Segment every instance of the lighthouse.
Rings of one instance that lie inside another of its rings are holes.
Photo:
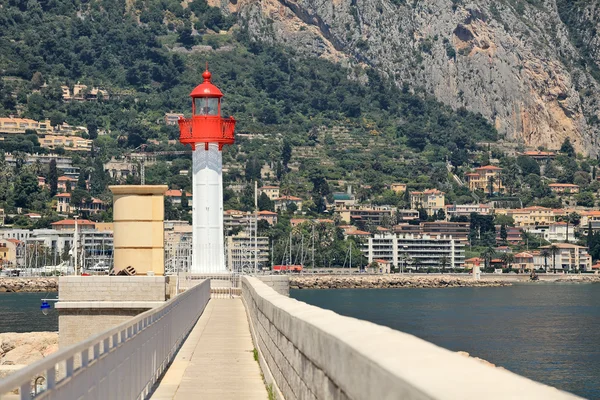
[[[226,273],[224,250],[223,219],[222,149],[224,145],[234,143],[235,118],[221,118],[221,102],[223,95],[219,89],[211,83],[211,74],[207,67],[206,71],[202,75],[204,81],[193,90],[190,95],[192,99],[192,118],[179,118],[180,136],[180,142],[185,145],[189,144],[192,148],[193,168],[193,204],[192,263],[190,272],[202,274]]]

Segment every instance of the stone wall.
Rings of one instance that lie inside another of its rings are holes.
[[[165,301],[167,290],[166,276],[137,276],[133,277],[125,276],[89,276],[87,277],[75,276],[73,277],[61,277],[59,280],[59,297],[60,301]]]
[[[61,348],[80,342],[94,335],[121,324],[127,321],[135,316],[148,310],[148,308],[105,308],[99,309],[77,308],[71,309],[61,309],[59,312],[59,339],[58,343]]]
[[[93,335],[118,325],[143,312],[161,305],[172,296],[174,288],[170,281],[170,277],[160,276],[75,276],[71,277],[61,277],[59,281],[59,300],[56,305],[59,315],[59,346],[62,348],[84,340]]]
[[[533,399],[573,399],[577,397],[519,376],[510,372],[485,365],[407,334],[368,322],[350,318],[282,296],[256,278],[242,277],[242,293],[251,324],[253,339],[259,353],[259,359],[267,384],[272,384],[277,397],[289,399],[460,399],[465,400],[522,398]]]
[[[268,276],[258,276],[257,278],[268,286],[275,290],[276,292],[285,296],[289,296],[290,282],[290,277],[285,275],[270,275]]]

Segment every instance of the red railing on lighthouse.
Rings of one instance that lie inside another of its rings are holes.
[[[233,144],[235,140],[235,133],[234,135],[236,120],[232,117],[226,118],[211,116],[195,116],[191,118],[180,118],[178,121],[180,129],[180,142],[183,144],[190,144],[194,150],[197,143],[218,143],[220,150],[224,144]]]

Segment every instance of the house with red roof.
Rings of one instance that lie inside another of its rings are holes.
[[[285,195],[277,198],[274,201],[275,211],[286,211],[291,203],[296,206],[296,210],[301,211],[302,209],[302,199],[298,197],[289,195]]]
[[[91,230],[95,229],[95,223],[89,220],[85,219],[78,219],[77,221],[74,219],[67,219],[58,221],[51,224],[52,228],[60,231],[71,230],[75,230],[76,223],[79,231],[87,230]]]
[[[173,205],[180,205],[182,200],[183,194],[183,190],[175,189],[170,189],[165,192],[165,197],[170,200]],[[192,193],[185,191],[185,195],[188,201],[188,205],[192,203],[193,197]]]
[[[277,224],[278,218],[278,214],[274,212],[266,210],[264,210],[258,212],[258,219],[259,221],[263,220],[268,221],[269,225],[273,225]]]

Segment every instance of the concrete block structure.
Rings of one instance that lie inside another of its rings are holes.
[[[64,347],[77,343],[93,335],[120,324],[141,313],[161,305],[172,295],[172,283],[169,277],[158,276],[142,277],[116,276],[112,277],[104,276],[71,276],[59,278],[59,301],[56,305],[59,315],[59,346]]]
[[[123,185],[108,187],[113,193],[114,247],[114,270],[119,271],[128,267],[135,268],[137,275],[146,275],[150,273],[157,275],[164,275],[164,194],[169,188],[165,185]]]

